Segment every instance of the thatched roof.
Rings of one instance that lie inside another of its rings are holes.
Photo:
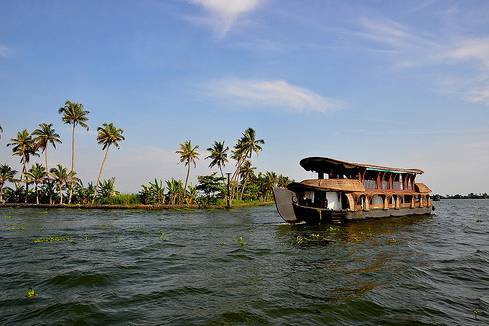
[[[399,168],[382,166],[370,164],[357,163],[337,160],[335,159],[323,157],[309,157],[301,160],[300,164],[305,170],[309,171],[322,172],[327,173],[332,170],[336,171],[353,170],[357,169],[362,170],[367,169],[365,170],[381,171],[398,173],[421,174],[424,172],[418,169],[406,168]]]
[[[364,192],[365,190],[364,186],[359,180],[351,179],[312,179],[308,180],[305,180],[299,183],[293,183],[289,184],[288,189],[293,191],[298,190],[306,188],[314,188],[318,189],[338,191],[355,192]]]
[[[423,183],[415,183],[415,187],[418,192],[421,193],[430,193],[432,192],[430,188],[429,188]]]

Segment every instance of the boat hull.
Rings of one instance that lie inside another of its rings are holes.
[[[396,217],[418,215],[432,215],[432,207],[403,208],[397,209],[374,209],[367,211],[353,211],[345,210],[335,211],[331,210],[305,206],[301,206],[297,204],[293,203],[294,212],[297,220],[312,224],[321,223],[340,223],[348,221],[354,221],[378,218]]]

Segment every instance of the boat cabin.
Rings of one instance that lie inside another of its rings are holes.
[[[323,157],[309,157],[300,161],[300,165],[306,170],[317,173],[317,179],[305,180],[299,183],[291,183],[287,188],[296,194],[297,205],[308,207],[313,207],[335,211],[347,210],[352,211],[363,211],[431,207],[430,189],[422,183],[415,183],[416,176],[423,173],[422,170],[410,168],[398,168],[349,162]]]

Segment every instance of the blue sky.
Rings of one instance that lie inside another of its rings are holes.
[[[120,149],[110,153],[104,177],[116,176],[120,191],[137,191],[140,185],[154,178],[184,177],[185,172],[175,153],[180,142],[190,139],[204,150],[215,140],[224,140],[231,146],[245,128],[253,127],[266,142],[263,152],[253,161],[260,171],[272,170],[300,179],[312,177],[297,165],[304,156],[327,156],[341,159],[423,169],[427,172],[419,178],[436,192],[445,193],[489,192],[489,1],[363,1],[203,0],[79,1],[34,1],[2,0],[0,4],[0,122],[4,130],[0,143],[0,161],[18,166],[18,161],[4,145],[22,128],[33,130],[40,122],[53,122],[65,142],[51,154],[51,163],[69,164],[69,128],[61,123],[57,110],[68,99],[83,103],[90,112],[90,131],[77,131],[77,170],[84,180],[94,180],[103,153],[95,141],[96,127],[105,122],[113,122],[125,130],[126,140]],[[201,159],[193,175],[209,173],[207,161]]]

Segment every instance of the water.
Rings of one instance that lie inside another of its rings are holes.
[[[489,200],[447,200],[436,203],[436,217],[396,218],[350,224],[345,226],[293,226],[282,224],[273,206],[230,210],[168,211],[136,211],[0,209],[0,324],[40,325],[45,324],[123,324],[216,325],[236,324],[245,325],[381,324],[480,325],[489,323]],[[26,291],[32,287],[38,295],[34,298],[26,298]]]

